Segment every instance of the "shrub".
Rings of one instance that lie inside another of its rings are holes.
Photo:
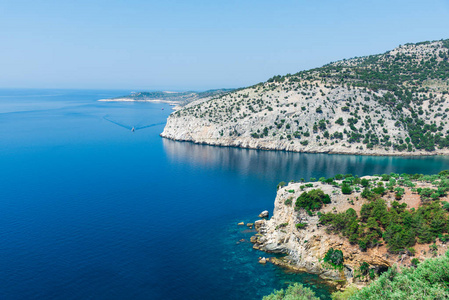
[[[278,182],[277,189],[278,189],[283,187],[287,184],[283,181],[282,180],[279,184]]]
[[[330,203],[330,199],[329,195],[325,194],[321,189],[314,189],[308,192],[303,192],[297,199],[295,205],[295,209],[298,210],[301,208],[303,208],[308,211],[318,210],[323,206],[321,205]]]
[[[352,193],[352,189],[351,186],[345,183],[343,183],[341,187],[341,190],[343,194],[350,194]]]
[[[335,122],[335,123],[340,125],[344,125],[344,122],[342,117],[338,118]]]
[[[263,300],[283,300],[281,299],[288,300],[320,300],[310,288],[305,287],[301,284],[297,283],[290,285],[286,290],[282,289],[280,290],[276,290],[271,294],[263,297]]]
[[[328,184],[332,184],[335,183],[333,178],[331,177],[332,178],[327,178],[324,182]]]
[[[364,178],[362,179],[361,180],[361,185],[364,187],[368,187],[369,185],[369,180],[368,180]]]
[[[306,224],[304,223],[298,223],[295,225],[297,229],[302,229],[306,227]]]
[[[350,298],[351,296],[356,294],[359,290],[356,286],[352,285],[348,287],[343,291],[339,291],[335,292],[330,296],[332,296],[332,300],[346,300]]]
[[[404,196],[405,190],[406,189],[399,187],[397,187],[393,190],[396,192],[395,197],[396,200],[398,200],[402,199],[403,194]]]
[[[415,255],[416,251],[413,247],[408,247],[410,248],[407,248],[408,255],[413,256]]]
[[[381,186],[379,186],[372,189],[373,194],[374,193],[379,195],[383,195],[387,192],[386,191],[385,187]]]
[[[390,179],[390,175],[386,174],[382,174],[384,175],[381,175],[381,180],[384,181],[389,181]]]
[[[366,275],[368,274],[369,270],[369,264],[367,262],[363,262],[360,267],[359,270],[361,274],[365,276]]]
[[[375,194],[368,188],[364,188],[364,189],[361,194],[361,197],[369,200],[373,200],[376,196],[376,194]]]
[[[335,250],[332,248],[330,248],[323,259],[324,261],[329,263],[333,266],[335,267],[339,267],[343,265],[344,258],[341,250]]]

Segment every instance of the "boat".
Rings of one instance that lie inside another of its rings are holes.
[[[135,128],[133,126],[131,130],[133,133],[135,130]]]

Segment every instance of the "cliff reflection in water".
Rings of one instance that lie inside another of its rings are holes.
[[[445,156],[413,157],[392,157],[320,154],[299,153],[278,151],[269,151],[200,145],[188,142],[180,142],[163,139],[163,144],[165,151],[170,159],[176,162],[187,163],[204,167],[228,170],[244,176],[255,176],[273,182],[296,180],[303,178],[307,180],[312,177],[318,178],[323,176],[328,177],[339,173],[346,174],[350,173],[361,176],[372,174],[380,174],[393,172],[398,173],[412,173],[433,174],[445,169],[449,169],[449,157]]]

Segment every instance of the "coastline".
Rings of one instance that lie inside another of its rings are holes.
[[[251,143],[248,139],[244,140],[236,140],[233,142],[218,140],[197,140],[190,138],[177,138],[163,132],[159,135],[163,138],[175,141],[184,142],[188,142],[201,145],[247,149],[271,151],[282,151],[298,153],[325,154],[361,155],[362,156],[384,156],[407,157],[445,156],[449,156],[449,149],[441,150],[430,152],[425,151],[403,152],[395,151],[389,152],[375,149],[370,151],[347,148],[348,149],[336,149],[333,147],[318,146],[318,147],[311,146],[297,149],[290,146],[291,145],[269,144]]]
[[[165,103],[170,105],[174,111],[181,109],[182,107],[183,102],[181,101],[166,100],[154,99],[146,99],[138,100],[140,99],[122,98],[113,98],[109,99],[100,99],[96,101],[103,102],[135,102],[154,103]]]
[[[361,197],[360,191],[355,191],[350,194],[342,194],[340,187],[317,181],[319,182],[291,183],[278,189],[274,204],[273,216],[269,219],[261,219],[254,222],[257,234],[252,237],[253,248],[268,253],[280,253],[286,255],[280,258],[269,258],[267,261],[292,271],[315,274],[337,289],[343,289],[353,284],[360,288],[367,285],[371,280],[366,276],[360,276],[360,267],[362,263],[367,263],[371,270],[380,273],[384,270],[393,266],[408,267],[413,264],[413,258],[421,261],[433,257],[442,255],[448,250],[448,245],[443,241],[437,240],[433,242],[415,243],[411,249],[417,253],[401,252],[397,253],[388,251],[387,243],[383,241],[377,247],[373,247],[362,250],[356,243],[352,243],[340,233],[329,231],[327,226],[321,223],[320,214],[333,213],[340,213],[352,209],[360,215],[362,207],[370,201]],[[331,202],[320,208],[318,214],[309,214],[303,209],[296,209],[295,204],[295,199],[304,193],[315,189],[320,189],[330,196]],[[403,186],[405,190],[403,197],[399,201],[410,209],[416,209],[423,205],[422,200],[419,195],[410,188]],[[324,258],[329,249],[341,249],[344,261],[340,268],[333,267],[325,262]],[[388,207],[394,206],[395,200],[395,193],[390,191],[385,193],[382,197]],[[359,178],[372,182],[373,186],[382,181],[381,176],[364,176]],[[426,188],[432,187],[432,183],[425,181],[413,181],[417,187]],[[435,254],[428,250],[432,244],[437,245]],[[440,196],[441,201],[449,200],[448,196]],[[297,224],[305,225],[299,228]]]
[[[103,102],[145,102],[162,103],[179,104],[182,102],[180,101],[165,100],[155,99],[140,99],[122,98],[114,98],[110,99],[100,99],[96,101]]]

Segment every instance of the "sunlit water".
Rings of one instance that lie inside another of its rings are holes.
[[[419,173],[433,173],[449,168],[449,160],[445,157],[403,158],[307,154],[212,147],[164,140],[158,136],[171,109],[167,104],[96,102],[102,98],[119,96],[130,91],[12,90],[0,90],[0,299],[257,299],[292,282],[302,282],[311,287],[324,299],[329,297],[328,288],[317,280],[317,276],[305,274],[288,274],[276,266],[259,264],[257,258],[266,254],[253,250],[248,240],[253,233],[235,225],[241,221],[255,221],[260,211],[267,209],[272,212],[277,182],[332,175],[339,173],[367,174],[396,172]]]

